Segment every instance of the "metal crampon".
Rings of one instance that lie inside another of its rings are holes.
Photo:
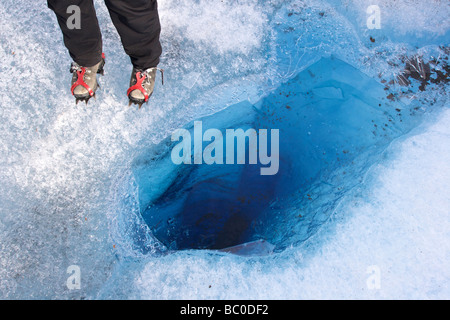
[[[80,101],[84,101],[86,105],[87,105],[89,101],[93,96],[94,100],[96,98],[95,93],[91,96],[85,97],[79,97],[75,96],[75,98],[76,104],[77,106]]]

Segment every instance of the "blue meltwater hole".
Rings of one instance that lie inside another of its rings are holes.
[[[342,61],[331,58],[324,58],[281,86],[255,105],[245,102],[241,102],[213,115],[192,122],[156,147],[153,147],[134,161],[133,172],[138,187],[140,212],[155,237],[170,250],[201,249],[223,249],[254,241],[269,244],[279,250],[306,240],[328,219],[340,198],[349,190],[360,183],[365,170],[375,162],[388,143],[413,127],[419,107],[412,103],[407,106],[390,98],[386,87]],[[238,130],[248,133],[244,145],[227,135],[227,130]],[[272,168],[271,174],[262,174],[262,168]],[[245,153],[238,164],[239,153],[243,149]]]

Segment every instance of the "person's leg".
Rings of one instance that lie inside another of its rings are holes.
[[[161,29],[157,7],[157,0],[104,0],[107,6],[112,20],[120,36],[125,51],[130,57],[132,63],[135,68],[143,70],[157,66],[159,62],[159,58],[162,52],[161,45],[159,39]]]
[[[54,11],[63,34],[64,43],[68,50],[70,55],[75,62],[84,67],[91,67],[99,63],[102,59],[102,38],[93,2],[93,0],[48,0],[48,7]],[[79,7],[81,12],[80,19],[80,29],[70,29],[67,24],[67,19],[72,16],[73,12],[69,10],[68,14],[68,6],[75,5]]]

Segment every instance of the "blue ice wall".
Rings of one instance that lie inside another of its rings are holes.
[[[278,129],[280,136],[280,161],[278,174],[271,176],[260,176],[260,165],[250,164],[241,165],[235,164],[190,164],[174,165],[171,161],[171,151],[175,144],[166,139],[156,150],[166,148],[166,152],[157,159],[150,151],[137,159],[133,167],[134,176],[138,185],[141,212],[144,219],[155,236],[170,249],[219,249],[257,240],[266,240],[279,250],[307,239],[328,219],[336,203],[343,194],[359,183],[361,172],[379,159],[379,154],[393,139],[409,131],[418,120],[413,116],[415,105],[407,106],[390,101],[384,86],[341,60],[331,57],[322,59],[282,85],[265,98],[253,105],[245,102],[230,106],[223,111],[201,119],[203,130],[218,129],[225,135],[225,129]],[[194,135],[192,123],[186,127]],[[227,145],[222,141],[225,151]]]

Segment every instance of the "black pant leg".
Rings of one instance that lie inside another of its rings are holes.
[[[161,28],[158,13],[156,0],[104,0],[107,6],[112,20],[120,36],[125,51],[130,57],[132,63],[136,68],[145,69],[158,66],[159,58],[162,52],[161,44],[159,40]]]
[[[93,2],[93,0],[47,0],[48,7],[54,11],[63,34],[64,43],[68,50],[70,55],[74,61],[80,65],[87,67],[91,67],[101,61],[102,53],[102,38]],[[80,18],[81,18],[80,29],[70,29],[67,25],[67,20],[73,13],[71,12],[67,13],[67,8],[72,5],[77,5],[80,9],[81,13]]]

